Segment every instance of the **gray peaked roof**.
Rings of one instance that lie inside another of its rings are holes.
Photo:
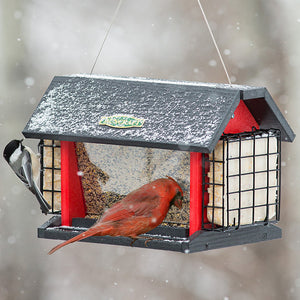
[[[293,141],[295,135],[268,92],[265,88],[235,85],[209,84],[190,82],[182,82],[164,81],[134,78],[121,78],[81,75],[73,76],[55,76],[26,126],[23,132],[25,137],[65,140],[148,147],[211,153],[239,103],[240,99],[244,100],[248,108],[262,129],[277,128],[281,130],[283,141]],[[127,115],[145,119],[142,127],[125,129],[99,125],[100,118],[117,114]]]

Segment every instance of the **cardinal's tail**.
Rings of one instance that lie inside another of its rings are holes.
[[[50,255],[59,249],[69,244],[92,236],[97,235],[101,236],[102,235],[106,235],[108,230],[106,229],[108,228],[101,228],[103,227],[107,227],[105,226],[100,225],[92,227],[91,228],[84,232],[70,239],[59,244],[50,250],[48,253]]]

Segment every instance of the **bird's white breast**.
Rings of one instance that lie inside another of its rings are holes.
[[[12,164],[16,162],[19,158],[20,160],[20,157],[22,153],[21,148],[21,144],[12,154],[9,159]]]

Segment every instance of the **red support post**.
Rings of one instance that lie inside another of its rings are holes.
[[[67,226],[71,226],[72,222],[72,218],[79,217],[85,217],[85,204],[80,176],[78,174],[78,167],[76,153],[76,147],[74,142],[61,141],[61,219],[62,225]]]
[[[202,153],[190,152],[190,225],[189,232],[190,236],[197,231],[201,230],[202,220]]]

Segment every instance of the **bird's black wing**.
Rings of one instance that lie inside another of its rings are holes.
[[[43,213],[48,214],[49,210],[51,207],[47,202],[42,195],[35,182],[34,181],[32,171],[32,165],[30,153],[25,150],[26,151],[23,151],[22,165],[22,169],[21,174],[24,174],[25,178],[26,181],[22,180],[25,184],[27,184],[29,189],[36,197],[40,204],[41,209]]]

